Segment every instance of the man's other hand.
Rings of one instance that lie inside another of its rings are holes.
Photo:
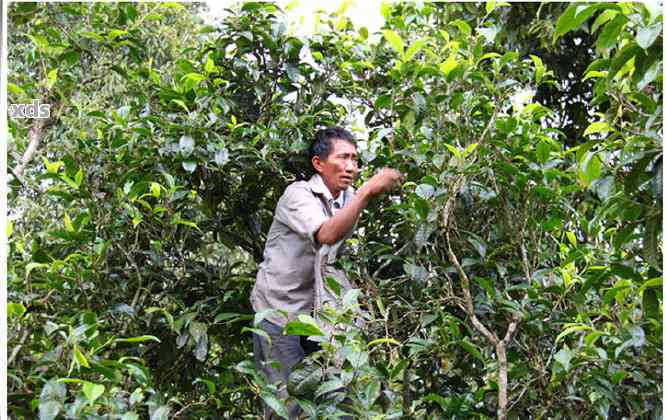
[[[390,168],[382,168],[365,183],[364,187],[366,187],[370,195],[373,196],[388,192],[403,183],[404,179],[403,175],[397,170]]]

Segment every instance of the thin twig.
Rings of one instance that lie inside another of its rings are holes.
[[[10,356],[7,361],[7,366],[11,366],[25,342],[29,334],[29,330],[25,329],[20,339],[19,340],[19,344],[13,348],[12,352]]]

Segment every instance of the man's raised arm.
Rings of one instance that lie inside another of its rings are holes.
[[[336,215],[321,225],[316,235],[317,243],[330,245],[334,244],[342,239],[352,230],[362,211],[367,205],[372,197],[389,191],[401,183],[403,178],[399,171],[389,168],[383,168],[359,188],[351,202],[343,207]]]

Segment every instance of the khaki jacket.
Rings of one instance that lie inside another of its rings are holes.
[[[321,278],[331,274],[343,288],[343,294],[351,285],[343,271],[333,267],[338,255],[342,252],[343,243],[351,234],[332,246],[322,246],[316,242],[315,236],[322,224],[333,216],[331,205],[334,198],[317,173],[309,181],[299,181],[289,185],[277,204],[273,221],[270,227],[264,251],[263,261],[260,265],[250,300],[255,312],[270,309],[284,310],[289,314],[286,318],[278,314],[267,315],[268,320],[283,327],[300,314],[311,314],[314,308],[315,286],[315,268]],[[343,192],[345,205],[350,202],[354,194],[354,189],[350,187]]]

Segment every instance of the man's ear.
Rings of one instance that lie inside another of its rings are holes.
[[[311,158],[312,166],[313,166],[317,173],[321,173],[323,168],[322,167],[322,162],[319,156],[317,155]]]

